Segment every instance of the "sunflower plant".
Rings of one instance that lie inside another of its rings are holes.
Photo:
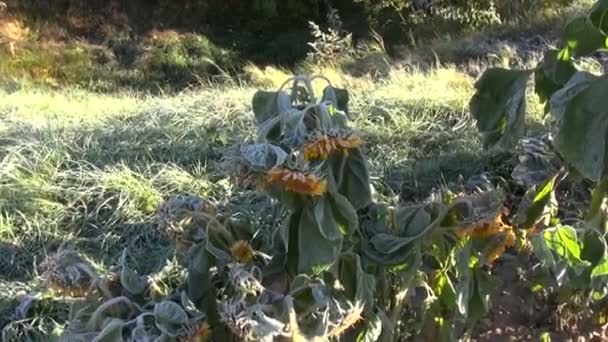
[[[582,298],[586,305],[604,305],[608,291],[608,254],[606,197],[608,193],[608,169],[606,143],[608,136],[608,104],[606,96],[608,89],[608,79],[605,74],[593,74],[579,69],[577,62],[608,48],[608,1],[598,0],[588,11],[573,19],[564,26],[558,46],[545,52],[542,60],[534,69],[514,70],[495,68],[487,69],[476,84],[476,92],[470,103],[471,114],[475,117],[485,148],[490,151],[509,149],[519,147],[523,153],[513,173],[514,182],[528,188],[513,219],[516,231],[521,235],[528,237],[527,245],[547,273],[547,287],[557,287],[561,297],[571,301],[575,298]],[[526,130],[526,91],[532,77],[534,81],[534,90],[545,107],[546,119],[550,126],[549,134],[541,138],[529,137],[522,139]],[[582,183],[593,188],[584,217],[566,214],[559,200],[560,189]],[[562,223],[566,218],[569,224]]]

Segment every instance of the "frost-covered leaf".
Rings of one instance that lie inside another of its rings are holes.
[[[102,330],[91,342],[119,342],[123,341],[122,330],[125,324],[122,320],[118,319],[112,319],[104,326]]]
[[[156,304],[154,310],[154,315],[157,328],[167,335],[172,337],[176,337],[181,329],[188,323],[188,318],[187,314],[177,303],[170,301],[163,301],[163,302]]]
[[[121,284],[129,293],[136,295],[141,294],[147,290],[148,286],[148,280],[146,276],[142,276],[138,275],[135,271],[131,270],[126,264],[127,254],[127,250],[125,249],[122,254],[120,262],[121,266],[120,278]]]
[[[550,146],[551,142],[548,138],[524,138],[521,143],[522,150],[518,157],[519,162],[513,170],[511,176],[516,183],[527,188],[540,184],[553,174],[557,173],[560,167],[560,160]]]
[[[258,144],[246,145],[240,148],[244,157],[252,166],[264,169],[268,169],[282,165],[288,159],[288,154],[278,146],[267,143],[260,143]]]

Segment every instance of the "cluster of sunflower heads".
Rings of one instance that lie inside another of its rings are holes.
[[[325,88],[320,99],[315,96],[312,82],[320,77],[297,76],[292,79],[291,93],[282,88],[275,92],[258,91],[254,96],[253,108],[257,124],[257,133],[256,143],[237,147],[233,152],[225,156],[225,166],[235,183],[249,187],[275,195],[284,192],[305,196],[321,197],[328,192],[328,160],[333,156],[347,156],[362,145],[362,140],[348,125],[347,109],[348,95],[346,91],[329,86]]]
[[[449,219],[457,221],[455,233],[460,240],[469,239],[476,241],[481,241],[482,253],[488,263],[492,264],[510,248],[515,247],[517,240],[516,232],[512,225],[508,222],[508,209],[504,207],[504,194],[498,190],[490,190],[461,197],[455,200],[449,212]]]

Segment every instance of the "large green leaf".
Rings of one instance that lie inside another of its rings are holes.
[[[535,69],[535,91],[540,99],[541,103],[546,103],[545,112],[548,113],[550,106],[549,100],[553,94],[566,84],[571,77],[576,73],[576,69],[573,64],[567,52],[568,51],[552,49],[545,51],[543,62]]]
[[[299,220],[297,228],[297,238],[298,273],[317,274],[331,266],[336,260],[341,248],[342,242],[342,236],[336,223],[329,226],[322,226],[315,214],[315,207],[311,204],[307,204],[302,211]],[[290,231],[290,237],[289,256],[293,255],[290,250],[296,246],[290,245],[294,242],[291,235],[292,231]],[[332,237],[337,237],[334,239],[328,239],[327,236]]]
[[[416,251],[417,245],[425,235],[438,226],[445,217],[447,210],[444,206],[434,203],[428,205],[407,207],[398,209],[396,214],[391,217],[385,217],[365,223],[362,227],[365,238],[363,242],[363,250],[366,256],[378,263],[386,265],[397,265],[401,264],[413,256]]]
[[[608,172],[608,152],[606,148],[608,135],[608,96],[608,77],[603,77],[590,83],[587,88],[581,91],[568,102],[563,116],[559,122],[559,126],[555,142],[555,146],[563,159],[585,177],[597,182],[604,178]]]
[[[594,25],[590,18],[586,17],[578,17],[569,22],[564,29],[562,39],[573,56],[576,57],[585,56],[592,53],[601,48],[604,48],[606,43],[606,36],[596,27]]]
[[[376,281],[373,275],[366,273],[363,269],[359,255],[352,253],[348,253],[340,256],[338,264],[339,279],[349,300],[354,302],[356,301],[365,304],[366,312],[371,312],[374,302]]]
[[[484,148],[489,149],[497,148],[499,149],[515,147],[520,137],[525,133],[525,99],[526,87],[531,71],[525,70],[512,70],[497,68],[492,68],[487,70],[477,82],[475,86],[477,90],[470,103],[470,110],[473,116],[477,121],[477,126],[482,136]]]

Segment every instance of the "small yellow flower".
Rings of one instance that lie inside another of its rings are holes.
[[[334,153],[340,151],[347,155],[348,150],[356,148],[361,145],[361,140],[359,136],[352,134],[345,138],[338,136],[328,136],[324,135],[317,139],[309,143],[304,146],[304,158],[307,160],[324,160]]]
[[[231,253],[234,259],[241,263],[245,264],[249,263],[253,261],[253,248],[249,242],[243,240],[239,240],[231,246]]]
[[[276,184],[291,192],[305,195],[318,196],[322,196],[327,190],[327,182],[318,178],[315,174],[304,174],[304,173],[283,168],[274,168],[267,172],[266,182],[270,184]]]

